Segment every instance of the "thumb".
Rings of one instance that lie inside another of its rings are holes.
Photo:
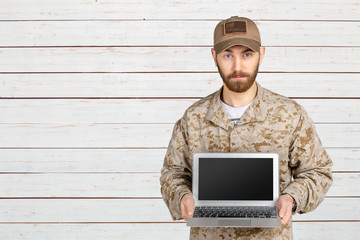
[[[195,204],[193,199],[192,196],[187,196],[183,198],[181,202],[181,208],[183,217],[185,220],[189,217],[193,215],[194,210],[194,206]]]
[[[189,215],[192,215],[194,211],[194,207],[192,203],[190,201],[189,205],[188,203],[186,207],[188,208],[186,210]]]
[[[285,214],[283,210],[280,210],[279,213],[279,217],[282,218],[283,218]]]
[[[287,212],[287,207],[285,205],[281,205],[279,209],[279,216],[280,218],[284,218],[286,216]]]
[[[185,203],[184,201],[183,208],[185,213],[189,215],[192,215],[193,211],[194,211],[191,201],[186,201]]]

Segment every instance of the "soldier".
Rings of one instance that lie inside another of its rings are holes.
[[[277,202],[278,212],[283,227],[270,229],[266,228],[206,227],[192,227],[190,231],[190,239],[292,239],[292,215],[296,213],[304,213],[314,210],[322,201],[332,182],[331,166],[332,162],[322,145],[312,121],[302,106],[292,100],[261,87],[256,81],[257,73],[265,54],[265,48],[261,46],[260,33],[255,23],[248,18],[232,17],[220,22],[216,27],[214,33],[214,46],[211,50],[214,61],[223,80],[223,85],[220,90],[206,97],[189,107],[181,119],[176,122],[164,161],[160,179],[162,196],[174,220],[187,219],[193,214],[195,202],[192,196],[192,166],[193,154],[199,152],[271,152],[279,154],[280,184],[280,195]]]

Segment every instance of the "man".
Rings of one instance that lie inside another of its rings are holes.
[[[331,160],[323,148],[311,120],[303,108],[294,101],[263,88],[255,81],[259,66],[262,62],[265,54],[265,48],[261,46],[260,34],[256,25],[252,20],[245,18],[234,17],[222,21],[216,26],[214,34],[214,47],[211,51],[216,65],[223,80],[223,86],[220,90],[197,102],[187,109],[183,117],[176,123],[170,143],[165,157],[160,179],[163,198],[169,209],[174,220],[182,219],[187,220],[193,214],[195,202],[191,194],[193,154],[199,152],[273,152],[279,154],[280,182],[280,195],[277,202],[278,212],[281,219],[282,227],[273,229],[257,228],[191,228],[190,239],[292,239],[292,223],[291,218],[294,213],[304,213],[314,210],[321,202],[332,183]]]

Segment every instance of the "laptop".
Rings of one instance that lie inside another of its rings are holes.
[[[279,196],[279,169],[278,154],[274,153],[195,153],[193,160],[193,195],[195,199],[195,208],[194,215],[188,219],[187,226],[196,227],[249,227],[276,228],[281,226],[281,221],[278,215],[278,211],[276,207],[276,203]]]

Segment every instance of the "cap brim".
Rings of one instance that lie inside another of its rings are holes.
[[[246,38],[242,38],[236,37],[238,38],[231,38],[221,42],[217,43],[214,47],[216,54],[218,54],[227,49],[233,46],[239,45],[248,47],[249,48],[256,52],[259,52],[260,50],[260,43],[254,40]]]

